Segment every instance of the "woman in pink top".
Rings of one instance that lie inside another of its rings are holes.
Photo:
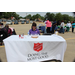
[[[49,20],[46,21],[47,33],[50,33],[50,31],[52,24]]]

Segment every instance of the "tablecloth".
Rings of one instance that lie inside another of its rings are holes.
[[[65,39],[62,37],[54,34],[50,36],[43,35],[39,35],[39,37],[37,38],[31,38],[31,36],[27,35],[23,36],[25,37],[21,39],[20,37],[19,39],[19,35],[13,35],[3,40],[5,47],[6,55],[8,63],[9,62],[38,62],[43,61],[50,60],[54,59],[63,61],[64,57],[64,54],[66,50],[67,45]]]

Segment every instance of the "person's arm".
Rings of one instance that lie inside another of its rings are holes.
[[[52,27],[52,23],[51,21],[51,25]]]
[[[70,22],[70,27],[72,27],[72,24]]]
[[[64,22],[63,25],[63,29],[65,25],[65,24]]]
[[[56,25],[57,25],[57,23],[53,24]]]
[[[53,23],[53,26],[57,25],[57,23],[56,21],[54,25]]]
[[[10,28],[10,33],[12,36],[12,30]]]
[[[46,24],[47,21],[43,22]]]
[[[60,29],[62,26],[62,22],[60,25]]]
[[[44,23],[47,24],[47,21]]]
[[[47,28],[47,23],[48,23],[46,20],[46,26]]]

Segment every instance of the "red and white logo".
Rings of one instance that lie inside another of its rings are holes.
[[[38,52],[42,50],[43,48],[43,43],[34,43],[34,45],[33,49]]]

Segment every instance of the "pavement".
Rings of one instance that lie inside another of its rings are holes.
[[[71,28],[69,32],[65,32],[63,35],[62,33],[60,34],[61,33],[57,34],[61,36],[66,40],[67,44],[67,48],[66,51],[64,55],[64,62],[73,62],[75,58],[75,30],[73,34],[72,32],[72,29]],[[19,24],[17,25],[8,25],[11,27],[15,29],[17,34],[23,34],[24,32],[24,35],[27,35],[28,30],[31,29],[31,25],[33,24]],[[0,57],[2,61],[3,62],[7,62],[5,49],[4,45],[2,46],[0,46]],[[37,23],[37,25],[38,25],[42,23]],[[43,22],[42,24],[44,24]]]

